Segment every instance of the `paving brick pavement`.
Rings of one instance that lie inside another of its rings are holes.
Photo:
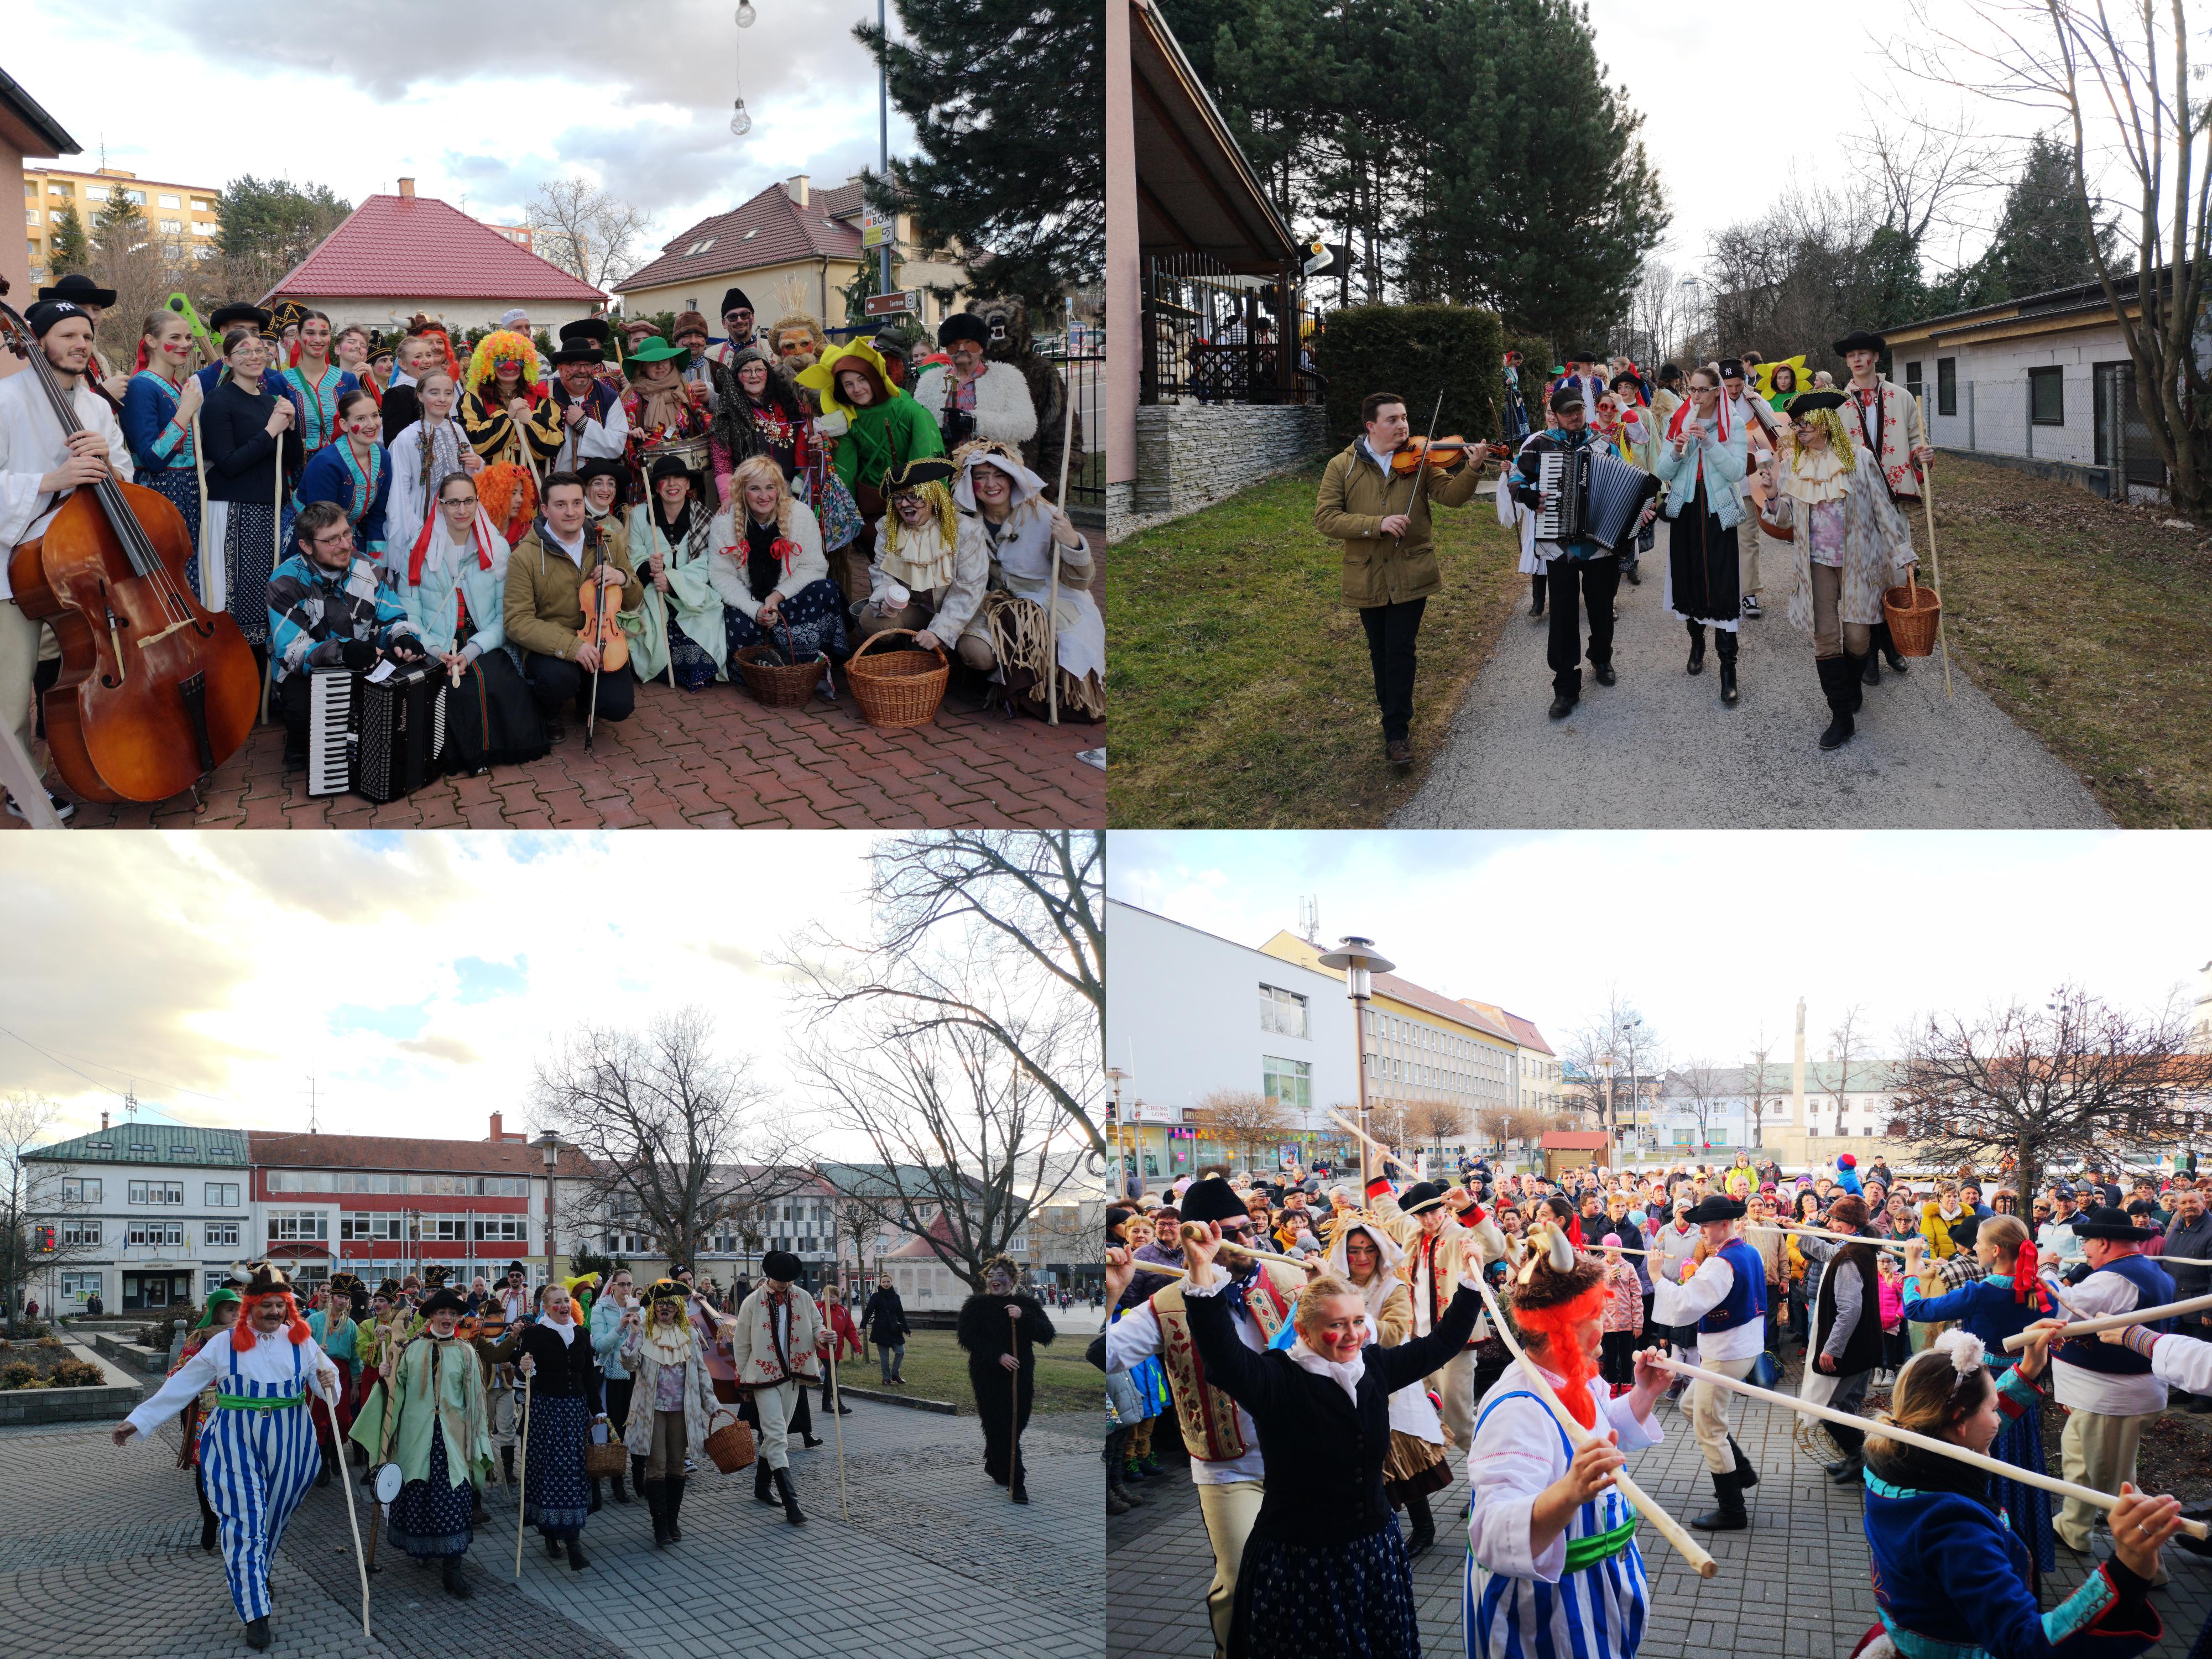
[[[443,1594],[436,1573],[386,1549],[372,1579],[372,1641],[361,1636],[358,1578],[343,1496],[336,1486],[312,1491],[289,1531],[272,1572],[276,1653],[288,1659],[447,1659],[495,1651],[543,1659],[828,1659],[884,1653],[1093,1659],[1103,1651],[1103,1540],[1095,1437],[1040,1417],[1024,1438],[1032,1503],[1017,1509],[981,1474],[975,1421],[857,1401],[843,1424],[852,1522],[840,1519],[832,1445],[795,1454],[794,1477],[810,1524],[796,1528],[752,1501],[750,1476],[695,1475],[686,1496],[684,1544],[656,1552],[644,1504],[606,1505],[585,1528],[591,1567],[580,1573],[547,1558],[535,1534],[525,1534],[520,1582],[514,1580],[513,1492],[495,1487],[486,1498],[493,1520],[468,1555],[474,1598],[459,1603]],[[245,1653],[217,1559],[202,1554],[189,1477],[174,1467],[175,1432],[114,1449],[102,1425],[71,1425],[0,1432],[0,1481],[12,1524],[0,1536],[0,1655],[177,1659]]]
[[[1771,1659],[1842,1659],[1875,1620],[1863,1529],[1863,1488],[1837,1488],[1792,1442],[1794,1413],[1740,1400],[1736,1437],[1763,1475],[1749,1497],[1754,1526],[1747,1532],[1706,1536],[1720,1570],[1701,1581],[1647,1525],[1638,1537],[1652,1583],[1650,1617],[1642,1652],[1649,1659],[1724,1654]],[[1203,1600],[1212,1564],[1192,1485],[1182,1470],[1143,1486],[1146,1507],[1107,1522],[1107,1652],[1115,1659],[1206,1659],[1212,1651]],[[1462,1462],[1454,1486],[1431,1498],[1439,1524],[1439,1544],[1413,1564],[1424,1652],[1453,1656],[1464,1651],[1462,1609],[1466,1543],[1460,1512],[1468,1496]],[[1663,1445],[1631,1455],[1630,1473],[1669,1513],[1682,1520],[1711,1506],[1711,1486],[1682,1413],[1662,1401]],[[2152,1596],[2166,1627],[2156,1659],[2181,1659],[2212,1612],[2212,1559],[2168,1551],[2172,1583]],[[2046,1607],[2077,1587],[2085,1575],[2080,1563],[2062,1548]]]
[[[693,695],[658,684],[641,686],[629,721],[600,723],[587,756],[579,724],[551,754],[526,766],[502,767],[478,778],[444,778],[399,801],[380,805],[352,794],[310,799],[303,773],[283,771],[281,727],[264,726],[213,775],[197,812],[189,796],[156,805],[81,805],[74,826],[186,828],[629,828],[1103,827],[1106,774],[1075,757],[1106,743],[1105,727],[1006,719],[948,696],[931,726],[887,732],[866,726],[840,675],[837,702],[816,698],[799,709],[765,708],[741,688],[720,684]],[[0,814],[0,825],[20,827],[21,820]]]

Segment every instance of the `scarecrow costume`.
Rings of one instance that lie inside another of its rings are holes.
[[[623,1444],[630,1455],[635,1484],[644,1493],[653,1522],[657,1548],[681,1540],[680,1515],[686,1490],[686,1462],[703,1465],[708,1461],[704,1443],[717,1413],[729,1410],[718,1401],[705,1360],[704,1345],[689,1317],[690,1286],[671,1278],[655,1281],[647,1292],[640,1323],[624,1333],[621,1362],[631,1372],[632,1386],[627,1420],[620,1428]],[[661,1321],[658,1310],[672,1303],[678,1314],[672,1322]]]

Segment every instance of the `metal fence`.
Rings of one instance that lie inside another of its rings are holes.
[[[1925,395],[1929,441],[1939,447],[2015,457],[2100,471],[2103,476],[2091,482],[2111,495],[2163,492],[2166,483],[2164,466],[2136,402],[2134,366],[2124,362],[2036,368],[2002,380],[1961,380],[1946,383],[1906,382],[1909,392]]]
[[[1152,258],[1146,268],[1143,302],[1144,355],[1140,372],[1140,399],[1145,403],[1257,404],[1319,402],[1321,381],[1299,362],[1298,314],[1295,290],[1288,283],[1242,276],[1204,254],[1179,254]]]

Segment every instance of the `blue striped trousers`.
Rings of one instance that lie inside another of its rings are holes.
[[[221,1547],[232,1599],[242,1622],[250,1622],[270,1613],[269,1572],[287,1524],[320,1469],[321,1458],[303,1390],[241,1381],[234,1373],[225,1379],[224,1393],[253,1398],[289,1399],[294,1402],[270,1409],[220,1408],[214,1413],[200,1442],[200,1458],[208,1503],[219,1519]]]

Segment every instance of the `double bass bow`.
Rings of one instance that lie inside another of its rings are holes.
[[[42,701],[53,763],[73,793],[88,800],[158,802],[191,789],[238,750],[254,725],[260,676],[251,648],[231,616],[206,610],[194,596],[184,573],[194,550],[179,511],[159,492],[107,476],[70,490],[40,535],[17,544],[8,556],[15,600],[26,617],[51,624],[64,653],[61,676]],[[83,429],[40,341],[19,313],[0,300],[0,345],[26,361],[66,438]]]

